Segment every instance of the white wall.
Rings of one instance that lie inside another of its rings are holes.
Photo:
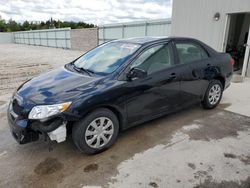
[[[101,26],[99,26],[98,31],[99,44],[101,44],[108,41],[116,39],[125,38],[137,37],[150,36],[169,36],[171,32],[171,20],[169,19],[160,19],[156,20],[140,21],[124,23],[113,24],[109,24]]]
[[[15,43],[21,44],[25,44],[34,45],[51,47],[62,48],[66,49],[71,48],[70,36],[70,32],[71,28],[61,28],[59,29],[53,29],[35,30],[25,31],[13,32],[13,39]]]
[[[12,33],[6,33],[8,32],[4,33],[0,32],[0,44],[7,43],[13,43],[13,38]]]
[[[226,14],[231,13],[250,12],[250,0],[173,0],[171,35],[176,36],[180,36],[193,37],[201,40],[214,48],[219,51],[222,51],[223,47],[223,43],[224,31],[226,23]],[[213,17],[216,12],[219,12],[221,16],[219,21],[214,21]]]

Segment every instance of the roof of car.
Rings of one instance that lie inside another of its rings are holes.
[[[212,54],[216,54],[217,52],[212,48],[199,40],[198,40],[194,38],[187,37],[171,36],[170,37],[166,36],[144,36],[146,37],[141,37],[129,38],[119,39],[111,41],[112,42],[119,42],[130,43],[139,44],[143,46],[146,45],[157,42],[165,41],[169,41],[173,39],[183,40],[188,41],[192,41],[198,43],[204,47],[208,52],[209,50],[210,55]]]
[[[148,36],[146,37],[136,37],[134,38],[120,39],[114,41],[124,42],[135,43],[139,44],[143,44],[152,42],[165,39],[170,39],[170,38],[165,36],[153,37]]]
[[[165,41],[173,39],[191,39],[195,40],[193,38],[183,37],[175,37],[171,36],[173,37],[163,36],[147,36],[143,37],[139,37],[131,38],[121,39],[115,40],[113,41],[126,42],[130,43],[143,44],[141,45],[153,42],[160,41],[164,40]]]

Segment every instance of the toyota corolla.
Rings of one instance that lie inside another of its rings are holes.
[[[118,40],[112,41],[99,46],[84,54],[75,60],[61,67],[35,77],[21,85],[13,95],[8,108],[8,118],[12,135],[21,144],[37,141],[42,135],[58,142],[65,141],[71,131],[74,143],[80,151],[90,154],[101,152],[113,145],[118,135],[122,130],[179,110],[198,103],[207,109],[213,109],[219,104],[224,90],[229,86],[232,77],[234,60],[227,54],[217,52],[207,45],[195,39],[172,37],[144,37]]]

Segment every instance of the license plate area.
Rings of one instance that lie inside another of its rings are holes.
[[[39,133],[35,132],[35,131],[19,132],[12,131],[12,134],[16,141],[20,144],[25,144],[31,142],[37,141],[39,138]]]

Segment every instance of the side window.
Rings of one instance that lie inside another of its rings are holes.
[[[165,69],[169,67],[173,64],[173,54],[170,45],[158,45],[150,48],[146,50],[141,54],[139,56],[132,64],[131,67],[132,68],[136,67],[146,71],[148,75],[158,71]]]
[[[188,42],[176,42],[176,47],[180,62],[182,64],[190,63],[191,62],[208,58],[208,54],[207,53],[200,45]]]

